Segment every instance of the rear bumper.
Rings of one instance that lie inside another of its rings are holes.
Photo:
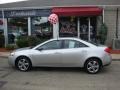
[[[111,55],[107,54],[108,55],[105,55],[102,61],[103,61],[103,66],[107,66],[111,64],[112,63],[112,59]]]

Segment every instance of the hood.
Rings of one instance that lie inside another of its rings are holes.
[[[26,48],[22,48],[14,50],[14,52],[18,51],[27,50],[31,49],[31,47],[24,47]]]

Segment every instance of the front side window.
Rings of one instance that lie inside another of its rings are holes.
[[[64,43],[64,48],[75,48],[88,47],[88,46],[78,41],[70,40],[65,40]]]
[[[38,49],[49,50],[56,49],[60,49],[62,44],[62,42],[58,40],[54,40],[56,41],[51,41],[39,47]]]

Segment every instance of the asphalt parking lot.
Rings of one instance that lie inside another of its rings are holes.
[[[31,71],[27,72],[21,72],[15,69],[10,67],[7,62],[7,58],[0,58],[0,90],[120,90],[120,61],[113,61],[111,65],[107,67],[103,68],[103,69],[100,73],[92,75],[90,74],[88,74],[81,69],[77,68],[35,68]]]

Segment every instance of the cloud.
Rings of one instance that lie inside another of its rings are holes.
[[[0,4],[10,3],[17,2],[26,1],[28,0],[0,0]]]

